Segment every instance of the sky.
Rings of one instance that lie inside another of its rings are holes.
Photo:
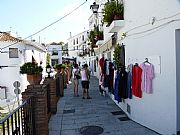
[[[53,25],[44,30],[37,34],[27,39],[34,39],[38,42],[44,43],[46,44],[54,42],[58,42],[62,41],[62,42],[66,43],[68,38],[69,38],[71,32],[73,36],[85,30],[89,29],[88,23],[88,19],[92,13],[90,9],[90,5],[95,1],[91,0],[77,0],[3,0],[0,4],[0,31],[3,32],[11,31],[11,34],[16,37],[20,37],[23,39],[35,33],[44,28],[50,24],[65,16],[67,14],[71,12],[71,11],[85,2],[81,7],[68,16],[62,19]]]

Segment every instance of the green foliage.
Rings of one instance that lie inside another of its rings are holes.
[[[1,120],[9,114],[7,113],[0,113],[0,120]],[[0,130],[2,128],[0,125]]]
[[[63,45],[65,43],[61,41],[59,43],[53,42],[49,45]]]
[[[95,35],[95,31],[91,30],[90,32],[89,39],[91,43],[91,47],[92,46],[96,44]]]
[[[66,69],[67,67],[67,65],[66,64],[62,64],[61,67],[61,68]]]
[[[103,22],[107,22],[109,24],[113,21],[115,16],[118,15],[122,15],[123,13],[124,8],[123,4],[117,1],[112,1],[114,0],[111,1],[106,3],[103,10],[104,13],[103,18]]]
[[[95,26],[94,30],[91,30],[89,35],[89,39],[91,44],[91,48],[94,48],[96,46],[96,42],[99,40],[102,40],[103,38],[103,31],[99,31],[99,30],[98,26],[97,29]]]
[[[50,54],[48,52],[46,58],[46,63],[50,63]]]
[[[34,62],[26,62],[28,63],[24,63],[21,67],[20,65],[20,73],[23,74],[31,75],[36,74],[41,74],[43,70],[44,69],[40,66],[38,66],[38,64]]]
[[[62,65],[63,64],[55,64],[54,67],[54,69],[61,69]]]
[[[121,56],[121,49],[122,49],[120,45],[118,43],[115,48],[113,56],[113,60],[115,61],[116,66],[118,69],[124,67],[122,60],[120,56]]]

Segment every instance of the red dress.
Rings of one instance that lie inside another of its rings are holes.
[[[142,78],[141,80],[142,70],[139,66],[136,65],[132,67],[132,94],[137,97],[142,98],[141,83]]]
[[[103,56],[99,61],[100,69],[102,73],[104,66],[104,63],[105,61]]]

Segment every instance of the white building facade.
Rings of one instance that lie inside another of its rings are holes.
[[[68,43],[68,50],[69,58],[71,58],[76,59],[76,63],[80,65],[78,66],[81,66],[86,63],[88,64],[89,62],[88,55],[85,55],[85,49],[89,48],[88,47],[88,37],[89,31],[87,30],[84,31],[78,34],[73,36],[71,35],[70,34],[70,38],[67,39]]]
[[[6,105],[6,101],[11,102],[15,99],[17,95],[14,92],[15,88],[12,84],[16,81],[20,82],[20,86],[19,89],[23,92],[29,83],[27,82],[26,75],[23,74],[23,75],[19,73],[20,69],[20,66],[24,64],[26,62],[30,62],[32,61],[32,57],[35,59],[38,64],[45,68],[46,62],[46,50],[45,46],[37,43],[18,39],[14,37],[13,37],[8,33],[4,32],[0,32],[0,46],[1,50],[0,55],[0,68],[1,66],[0,73],[1,74],[0,81],[0,86],[4,87],[7,89],[5,91],[3,90],[0,91],[1,92],[0,94],[6,96],[1,96],[0,104]]]
[[[62,55],[63,49],[62,51],[62,46],[57,44],[58,45],[52,44],[48,44],[47,47],[48,54],[50,55],[50,63],[48,63],[52,66],[54,66],[56,64],[62,64]]]
[[[152,63],[154,67],[155,77],[153,80],[153,94],[148,94],[143,92],[142,98],[135,97],[134,95],[132,99],[126,99],[122,102],[118,103],[118,102],[114,100],[114,96],[112,94],[112,98],[121,109],[133,120],[159,133],[164,135],[168,135],[177,134],[178,131],[180,131],[180,67],[180,56],[179,52],[180,48],[180,1],[178,0],[173,1],[165,0],[154,0],[148,1],[144,0],[134,1],[130,1],[124,0],[124,21],[113,21],[109,27],[104,27],[105,35],[110,33],[117,32],[117,41],[121,46],[122,42],[125,46],[125,63],[126,67],[130,64],[138,63],[139,65],[144,62],[146,58]],[[99,57],[103,52],[105,43],[109,41],[107,38],[111,36],[105,36],[105,39],[102,44],[95,53],[99,52]],[[111,50],[111,60],[113,56],[113,48]],[[107,54],[108,51],[106,51],[106,58],[108,57]],[[107,43],[106,47],[109,45]]]

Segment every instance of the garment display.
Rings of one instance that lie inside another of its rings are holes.
[[[130,99],[132,99],[132,87],[131,89],[132,85],[132,70],[133,64],[129,64],[131,65],[128,65],[127,70],[127,75],[128,73],[127,78],[127,97]]]
[[[126,99],[127,97],[127,72],[123,69],[121,69],[120,74],[119,84],[118,87],[118,93],[121,98]]]
[[[137,97],[142,98],[141,84],[142,78],[141,80],[142,71],[141,67],[136,64],[136,66],[135,64],[132,68],[132,94]]]
[[[104,62],[105,60],[103,56],[99,61],[100,71],[101,73],[103,70],[104,66]]]
[[[140,65],[137,64],[139,63],[135,63],[135,65],[131,64],[128,65],[125,71],[125,68],[118,69],[120,70],[112,71],[116,74],[113,75],[114,79],[112,79],[113,80],[114,86],[114,91],[113,93],[116,101],[120,102],[124,99],[132,99],[132,95],[137,97],[142,98],[143,91],[149,94],[152,94],[153,92],[152,82],[154,77],[155,77],[154,72],[154,68],[153,64],[149,63],[147,57],[145,62],[144,62]],[[111,78],[110,80],[108,81],[111,81]]]
[[[145,92],[149,94],[152,94],[153,92],[152,85],[152,81],[154,77],[154,68],[152,64],[151,63],[147,64],[146,63],[142,63],[140,66],[142,69],[142,78],[141,89],[144,93]]]
[[[109,82],[110,84],[108,89],[110,93],[111,92],[112,94],[114,87],[113,88],[114,84],[113,86],[114,78],[114,66],[112,62],[109,62],[109,77],[110,81]]]
[[[107,60],[106,63],[106,75],[109,75],[109,65],[110,61]]]
[[[122,102],[122,100],[120,96],[119,95],[118,90],[119,92],[119,88],[120,74],[118,70],[116,73],[116,76],[114,86],[114,97],[117,102],[118,100],[118,104],[120,102]]]
[[[102,70],[102,72],[105,76],[106,75],[106,71],[107,67],[106,69],[107,63],[106,65],[107,59],[105,59],[104,62]]]

